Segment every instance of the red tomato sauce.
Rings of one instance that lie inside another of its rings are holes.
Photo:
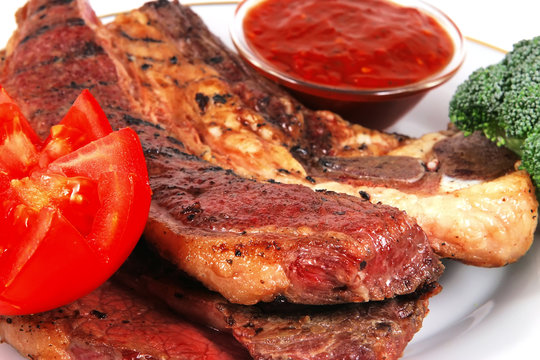
[[[249,10],[243,25],[248,43],[265,59],[279,69],[301,80],[321,84],[366,89],[376,89],[396,87],[417,82],[443,69],[451,59],[454,49],[450,37],[434,18],[418,10],[379,0],[267,0]]]

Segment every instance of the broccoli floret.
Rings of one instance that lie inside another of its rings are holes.
[[[481,68],[472,73],[467,81],[461,84],[458,88],[450,102],[450,118],[453,123],[466,134],[479,130],[491,134],[490,138],[497,138],[499,129],[497,125],[500,114],[499,104],[503,101],[503,86],[506,69],[500,64],[496,64],[485,68]]]
[[[501,130],[498,140],[499,143],[506,146],[521,156],[522,152],[521,148],[524,141],[527,137],[536,127],[540,127],[540,78],[538,83],[534,83],[528,80],[522,81],[522,87],[510,87],[509,93],[505,96],[500,108],[499,123],[497,127]]]
[[[523,40],[515,44],[513,50],[509,52],[501,62],[473,72],[467,80],[459,86],[450,102],[449,111],[450,120],[467,135],[478,130],[485,132],[486,137],[500,145],[506,146],[522,158],[522,167],[529,172],[537,189],[537,195],[540,194],[540,43],[540,36],[529,40]]]
[[[514,44],[511,52],[507,53],[505,57],[502,61],[503,64],[509,68],[517,68],[523,65],[527,66],[531,66],[538,67],[538,58],[540,55],[540,36],[532,39],[528,39],[520,41]]]

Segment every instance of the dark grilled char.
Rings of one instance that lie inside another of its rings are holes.
[[[308,147],[306,138],[308,128],[313,128],[316,123],[306,126],[305,121],[316,121],[314,113],[299,104],[274,83],[268,81],[263,77],[254,75],[254,71],[223,45],[221,41],[213,34],[209,30],[199,17],[190,8],[177,6],[174,2],[162,1],[155,1],[147,4],[142,10],[152,20],[152,25],[157,27],[170,38],[175,40],[185,58],[195,60],[200,59],[217,70],[220,76],[228,83],[232,85],[232,89],[243,101],[246,105],[261,113],[266,120],[287,133],[287,138],[292,140],[291,146],[295,144]],[[312,132],[329,132],[329,129],[313,129]],[[321,144],[315,148],[323,148],[329,144]],[[287,103],[282,103],[283,99],[287,99]]]
[[[377,133],[374,137],[370,130],[352,126],[331,112],[312,111],[304,107],[274,83],[258,75],[211,33],[198,16],[188,8],[180,6],[175,2],[150,2],[140,9],[118,17],[106,27],[111,35],[109,51],[134,79],[133,92],[148,116],[154,116],[162,123],[170,122],[186,124],[192,128],[188,135],[178,134],[189,139],[196,136],[198,141],[185,141],[188,152],[199,155],[206,150],[199,145],[205,144],[216,157],[215,161],[222,166],[237,169],[241,164],[233,158],[234,149],[216,139],[208,130],[210,126],[220,127],[223,132],[233,131],[261,138],[264,145],[273,144],[281,148],[274,160],[287,151],[286,157],[294,157],[308,171],[319,166],[318,159],[323,156],[353,156],[379,153],[383,147],[386,151],[397,146],[403,138],[399,136]],[[229,127],[221,121],[217,121],[212,125],[212,120],[225,114],[237,117],[239,123]],[[260,168],[250,169],[252,174],[265,178]],[[151,45],[144,43],[139,39],[146,36],[154,39]],[[360,138],[368,138],[367,143],[353,144]],[[259,151],[257,158],[265,157],[265,151]],[[242,161],[249,162],[249,156],[243,156]],[[295,166],[286,169],[294,173]]]
[[[154,104],[147,107],[148,113],[160,117],[163,122],[171,121],[191,123],[200,140],[216,153],[224,151],[231,155],[231,149],[221,150],[224,145],[212,140],[212,135],[205,132],[209,122],[205,118],[209,112],[228,106],[231,112],[247,108],[264,119],[256,125],[272,130],[288,150],[302,165],[313,181],[330,179],[359,186],[388,187],[411,193],[432,194],[438,190],[442,174],[462,178],[466,172],[472,172],[487,179],[492,179],[513,169],[514,161],[506,156],[504,161],[484,162],[484,157],[500,156],[501,152],[494,144],[484,141],[466,139],[459,144],[455,139],[448,139],[436,147],[434,156],[441,165],[436,171],[426,171],[425,166],[419,159],[405,156],[372,156],[367,146],[353,146],[350,141],[344,146],[338,139],[353,128],[348,124],[344,125],[332,118],[332,114],[312,111],[298,103],[273,82],[259,76],[216,38],[191,10],[169,2],[164,1],[149,3],[139,10],[117,20],[108,27],[112,34],[131,34],[126,41],[115,41],[111,48],[118,60],[127,68],[133,78],[140,79],[142,90],[137,92],[140,102]],[[154,44],[153,51],[143,51],[141,42],[135,34],[151,34]],[[243,164],[231,160],[231,156],[213,159],[216,164],[240,170]],[[168,100],[165,95],[182,98],[184,113],[174,113],[175,100]],[[197,154],[205,151],[186,142],[186,151]],[[264,177],[256,168],[250,175]],[[234,114],[238,117],[245,116],[243,112],[238,111]],[[396,136],[393,147],[398,145],[400,139]],[[210,92],[220,89],[224,94]],[[294,174],[294,169],[283,169]],[[190,107],[195,110],[189,115]],[[146,21],[139,20],[143,15]],[[222,131],[227,127],[221,124]],[[481,161],[469,161],[476,158]],[[392,141],[388,140],[389,148]]]
[[[175,43],[185,60],[195,63],[202,61],[217,72],[222,80],[230,86],[231,92],[242,100],[242,104],[263,116],[266,122],[283,132],[286,143],[292,154],[308,168],[319,169],[318,162],[320,157],[340,154],[350,156],[369,153],[369,149],[342,149],[343,145],[336,141],[341,135],[342,127],[331,113],[312,111],[301,104],[275,83],[259,75],[236,54],[226,47],[219,38],[212,34],[202,20],[190,8],[179,6],[175,3],[163,0],[148,3],[140,9],[150,19],[150,24]],[[403,138],[398,135],[388,135],[388,141],[396,147]]]
[[[402,212],[386,206],[375,206],[356,198],[329,193],[316,193],[302,186],[262,183],[244,179],[184,153],[182,143],[169,133],[164,125],[146,120],[138,112],[134,103],[118,82],[129,81],[104,50],[94,32],[97,19],[83,1],[64,2],[31,1],[19,15],[18,42],[8,55],[2,79],[5,88],[21,105],[40,135],[45,136],[48,128],[59,120],[83,86],[90,88],[106,112],[114,128],[130,126],[138,132],[146,155],[151,184],[154,194],[146,234],[161,253],[187,272],[235,302],[254,303],[260,300],[270,301],[279,294],[294,302],[311,303],[336,303],[382,299],[414,291],[418,287],[437,279],[442,270],[441,264],[430,248],[422,230]],[[141,41],[147,42],[146,34]]]
[[[483,161],[484,154],[497,157],[500,153],[494,143],[466,138],[459,144],[453,130],[427,134],[419,139],[406,139],[352,125],[330,112],[307,110],[272,84],[245,68],[234,53],[226,49],[191,11],[173,2],[161,1],[118,16],[100,34],[104,37],[107,51],[130,77],[129,90],[147,118],[161,124],[185,145],[185,151],[246,177],[331,189],[352,195],[369,194],[371,202],[380,202],[398,207],[413,216],[427,234],[437,254],[480,266],[499,266],[516,261],[530,246],[536,224],[536,201],[529,176],[523,171],[515,170],[511,161]],[[463,174],[491,174],[478,180],[463,181]],[[151,37],[152,42],[138,40]]]

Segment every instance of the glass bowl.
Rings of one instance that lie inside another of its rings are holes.
[[[246,15],[251,9],[266,0],[244,0],[237,7],[230,29],[231,37],[234,45],[242,58],[260,73],[288,89],[294,96],[308,107],[315,110],[329,110],[335,112],[348,121],[376,129],[385,129],[396,122],[419,102],[427,92],[449,80],[457,71],[462,64],[465,56],[464,41],[463,35],[456,25],[448,16],[438,9],[420,0],[396,0],[391,2],[398,5],[415,8],[434,18],[447,33],[453,45],[453,52],[450,60],[446,66],[439,71],[419,81],[398,87],[369,89],[323,85],[306,81],[284,72],[258,54],[245,38],[243,23]]]

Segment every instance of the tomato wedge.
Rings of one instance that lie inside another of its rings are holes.
[[[112,132],[111,126],[107,119],[105,114],[95,99],[88,90],[84,90],[73,104],[66,115],[59,124],[52,127],[48,138],[45,143],[45,148],[41,151],[40,166],[45,166],[50,162],[83,146]]]
[[[0,314],[9,315],[35,313],[62,306],[92,291],[110,277],[126,259],[141,235],[148,215],[151,195],[145,161],[140,142],[135,132],[128,128],[113,132],[107,118],[90,92],[85,91],[79,96],[62,121],[51,129],[50,135],[43,143],[37,136],[17,106],[1,88],[0,91]]]

